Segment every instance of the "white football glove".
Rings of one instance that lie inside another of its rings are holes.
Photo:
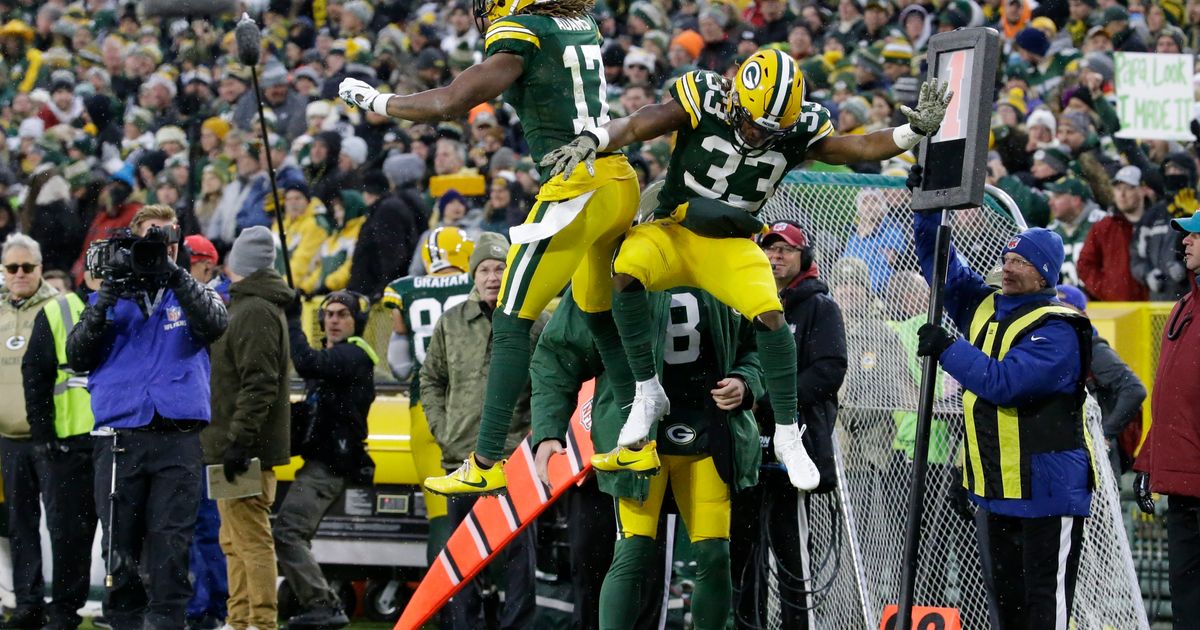
[[[375,108],[375,102],[381,96],[380,92],[368,84],[360,80],[352,78],[345,78],[339,86],[338,94],[347,104],[357,107],[365,111],[372,111],[379,113]]]

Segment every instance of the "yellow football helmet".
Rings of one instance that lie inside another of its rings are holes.
[[[740,153],[747,156],[763,154],[799,122],[805,95],[805,85],[802,71],[790,56],[777,49],[763,49],[753,54],[740,66],[726,100],[726,117],[734,131],[734,145]]]
[[[501,18],[516,14],[526,7],[534,4],[539,0],[473,0],[474,16],[480,34],[485,34],[487,25]]]
[[[421,245],[421,256],[427,273],[432,274],[451,268],[455,268],[464,272],[468,271],[470,257],[474,250],[474,243],[462,229],[455,227],[437,227],[430,232],[427,241]]]

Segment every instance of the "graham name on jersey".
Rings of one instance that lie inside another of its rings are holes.
[[[430,276],[417,276],[413,278],[413,286],[415,289],[436,288],[444,288],[466,284],[469,280],[468,274],[452,274],[454,275]]]

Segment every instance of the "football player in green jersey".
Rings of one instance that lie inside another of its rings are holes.
[[[443,474],[442,453],[433,436],[420,401],[419,372],[437,321],[447,309],[467,299],[473,285],[472,277],[466,272],[474,244],[463,230],[456,227],[440,227],[431,231],[420,252],[427,276],[407,276],[395,280],[386,287],[382,301],[385,307],[392,309],[393,329],[388,349],[388,363],[399,380],[409,379],[411,445],[418,476],[422,479]],[[443,547],[451,532],[445,498],[428,492],[425,497],[426,516],[429,520],[430,534],[427,540],[427,560],[430,564]]]
[[[931,81],[922,86],[916,110],[903,106],[909,124],[860,136],[835,137],[828,113],[821,105],[805,102],[804,78],[794,59],[778,50],[761,50],[742,63],[731,85],[713,72],[695,71],[683,75],[670,87],[671,101],[644,107],[630,116],[584,132],[570,143],[548,154],[541,163],[568,177],[581,163],[586,169],[596,154],[614,151],[628,144],[678,131],[664,186],[658,194],[656,220],[631,229],[614,260],[614,315],[637,383],[633,405],[613,452],[596,456],[592,463],[602,470],[626,468],[653,447],[630,449],[646,441],[654,422],[671,410],[669,400],[654,370],[646,291],[682,286],[702,288],[755,322],[765,384],[777,416],[775,450],[795,487],[810,491],[819,482],[819,473],[801,444],[803,428],[796,425],[796,357],[794,340],[786,325],[768,260],[750,237],[763,231],[765,225],[755,216],[786,172],[809,158],[835,164],[886,159],[916,146],[922,138],[936,132],[953,95],[942,84]]]
[[[504,446],[517,397],[528,381],[529,331],[547,304],[570,282],[579,307],[584,311],[607,370],[624,384],[615,390],[624,401],[632,398],[633,383],[620,336],[611,314],[613,292],[610,266],[617,244],[632,223],[640,191],[635,173],[621,153],[602,153],[590,168],[571,177],[545,178],[525,224],[511,229],[512,244],[493,324],[492,355],[476,452],[453,474],[426,480],[426,490],[446,495],[499,493],[507,486],[503,471]],[[609,120],[599,30],[588,13],[594,0],[475,0],[477,22],[491,21],[484,34],[485,61],[462,72],[448,86],[408,95],[382,94],[362,81],[347,78],[339,87],[339,95],[350,104],[382,115],[423,122],[460,118],[472,107],[502,95],[518,112],[533,159],[540,160],[546,152]]]

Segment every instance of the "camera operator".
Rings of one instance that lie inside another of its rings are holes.
[[[380,358],[362,337],[371,308],[365,296],[345,290],[331,293],[322,301],[318,315],[324,335],[321,351],[310,346],[300,323],[301,307],[297,299],[286,310],[292,360],[298,374],[306,380],[306,400],[292,406],[292,452],[305,458],[278,510],[273,532],[280,571],[303,607],[301,612],[288,620],[287,628],[339,628],[349,624],[337,593],[331,589],[311,551],[311,541],[324,514],[342,494],[347,484],[372,484],[375,467],[366,451],[367,415],[375,396],[374,369]]]
[[[141,207],[130,223],[131,238],[94,243],[86,255],[92,272],[104,281],[68,337],[67,354],[70,367],[77,372],[90,371],[88,386],[97,428],[110,430],[113,436],[97,440],[95,455],[95,498],[104,526],[111,584],[106,597],[108,615],[114,630],[185,627],[185,607],[191,592],[188,576],[188,550],[200,497],[201,449],[198,432],[210,421],[210,367],[207,346],[223,334],[229,318],[221,299],[174,263],[180,247],[176,213],[168,206],[156,205]],[[110,499],[110,483],[117,489]]]
[[[12,234],[4,241],[2,252],[5,284],[0,293],[0,373],[0,398],[4,403],[0,410],[0,460],[12,555],[12,574],[17,606],[10,618],[0,623],[3,628],[41,628],[43,616],[43,582],[39,525],[41,514],[40,494],[45,475],[44,460],[35,456],[35,441],[31,439],[31,428],[27,419],[22,382],[21,359],[26,352],[35,317],[45,303],[57,296],[57,290],[42,280],[42,251],[35,240],[20,234]]]
[[[90,434],[94,424],[86,374],[77,374],[66,368],[66,337],[85,308],[85,294],[73,291],[70,277],[62,273],[63,291],[44,303],[34,320],[28,348],[22,360],[26,413],[30,424],[34,448],[44,461],[45,477],[43,496],[52,554],[52,600],[48,606],[49,629],[76,628],[82,620],[77,611],[86,603],[90,583],[91,549],[98,519],[92,490],[94,481],[93,440]],[[92,280],[90,286],[98,289],[99,283]]]

